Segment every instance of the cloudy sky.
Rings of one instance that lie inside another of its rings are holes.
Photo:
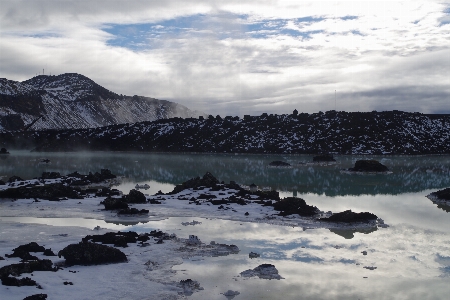
[[[371,1],[229,0],[225,1],[185,0],[144,1],[94,0],[85,1],[17,0],[0,0],[0,77],[20,81],[28,79],[45,70],[45,74],[80,73],[118,94],[145,96],[169,100],[215,115],[258,115],[262,113],[291,113],[293,109],[308,113],[335,109],[349,111],[398,110],[428,113],[450,113],[450,0],[404,1]]]

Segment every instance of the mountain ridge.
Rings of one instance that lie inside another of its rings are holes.
[[[0,77],[0,130],[22,130],[34,122],[33,129],[37,130],[48,129],[63,129],[92,128],[110,125],[158,120],[162,118],[181,117],[191,117],[206,116],[204,112],[193,111],[178,103],[141,96],[127,96],[117,94],[99,85],[84,75],[73,73],[66,73],[59,75],[39,75],[20,83]]]

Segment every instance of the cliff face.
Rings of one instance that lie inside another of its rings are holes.
[[[57,129],[90,128],[118,124],[157,120],[165,118],[180,117],[184,118],[191,117],[205,116],[203,112],[191,111],[186,107],[173,102],[138,96],[127,96],[119,95],[104,88],[83,75],[70,73],[56,76],[48,76],[40,75],[23,82],[17,82],[5,79],[0,79],[0,130],[22,130],[28,125],[39,118],[31,127],[36,130],[45,129]]]
[[[10,136],[10,145],[18,145],[18,140],[25,139],[31,141],[38,151],[104,150],[121,151],[205,152],[218,153],[229,152],[244,153],[283,153],[287,154],[304,153],[377,154],[437,154],[450,153],[450,115],[428,115],[395,111],[391,112],[381,112],[353,113],[329,111],[325,113],[290,115],[263,115],[256,117],[245,116],[243,120],[237,117],[213,118],[202,120],[191,118],[176,118],[131,124],[127,124],[80,130],[44,131],[29,133],[24,136]],[[4,135],[3,140],[9,139]]]

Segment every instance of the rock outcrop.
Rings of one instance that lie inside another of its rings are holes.
[[[95,265],[100,264],[115,263],[126,262],[127,258],[125,254],[118,249],[109,246],[88,242],[81,242],[77,244],[73,244],[69,245],[59,252],[58,255],[60,257],[64,257],[67,265]]]

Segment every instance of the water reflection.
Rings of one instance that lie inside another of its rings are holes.
[[[354,238],[354,234],[356,233],[360,233],[367,234],[377,231],[379,229],[376,227],[370,227],[372,228],[362,229],[342,229],[334,228],[328,229],[332,232],[336,234],[345,238],[346,239],[350,239]]]
[[[254,155],[169,154],[121,153],[92,152],[88,153],[33,153],[22,151],[11,151],[7,158],[0,162],[0,176],[18,175],[24,178],[32,178],[38,176],[44,171],[56,171],[66,174],[75,171],[85,173],[103,168],[111,169],[113,173],[125,176],[130,179],[130,187],[138,183],[143,184],[150,181],[168,184],[167,188],[210,171],[220,180],[227,181],[234,180],[242,184],[254,183],[282,191],[288,191],[291,195],[297,193],[301,194],[308,193],[324,194],[328,196],[351,195],[401,194],[411,192],[418,192],[429,189],[440,189],[450,186],[450,156],[444,156],[342,156],[336,157],[338,164],[330,166],[306,165],[297,168],[287,169],[267,168],[268,164],[274,160],[283,160],[293,164],[312,161],[312,156]],[[351,167],[357,159],[377,159],[394,172],[389,175],[355,175],[341,174],[339,169]],[[51,164],[37,164],[43,155],[51,160]]]

